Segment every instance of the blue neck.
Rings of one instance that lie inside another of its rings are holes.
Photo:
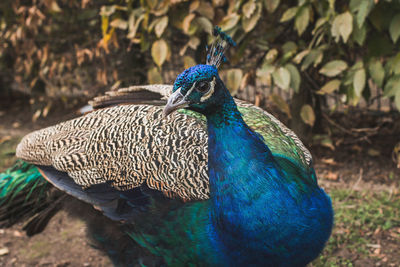
[[[273,156],[271,151],[258,134],[254,133],[246,124],[242,118],[231,96],[227,93],[225,97],[220,100],[220,104],[212,109],[206,114],[208,127],[208,162],[210,185],[210,196],[211,240],[215,240],[216,247],[223,250],[225,255],[230,255],[223,261],[229,261],[229,265],[262,265],[266,262],[273,266],[303,266],[317,256],[330,234],[333,215],[329,198],[310,177],[315,177],[314,171],[308,172],[300,166],[293,164],[290,160],[280,156]],[[302,249],[306,246],[310,247],[306,254]]]
[[[211,214],[214,226],[219,233],[219,237],[224,244],[228,244],[228,250],[242,250],[241,245],[245,239],[249,248],[259,246],[262,242],[259,229],[264,229],[269,223],[273,210],[265,210],[283,187],[280,181],[281,176],[271,151],[258,136],[244,122],[231,96],[214,112],[207,115],[208,131],[208,162],[210,182],[210,193],[212,204]],[[250,245],[252,238],[254,242]]]
[[[281,177],[276,168],[274,158],[269,148],[261,139],[259,135],[255,133],[246,125],[231,96],[229,96],[217,110],[210,114],[206,114],[208,127],[208,142],[209,154],[208,165],[210,172],[210,176],[211,194],[225,194],[237,187],[231,185],[237,182],[246,183],[257,183],[257,180],[261,180],[263,184],[268,181],[265,176],[265,171],[267,168],[271,179]],[[260,191],[256,189],[247,186],[244,188],[249,188],[253,191]],[[239,189],[242,191],[243,187]]]

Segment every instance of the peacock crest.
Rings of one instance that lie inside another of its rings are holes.
[[[236,46],[236,44],[233,40],[229,35],[222,31],[220,27],[216,26],[213,31],[213,36],[215,37],[211,46],[207,51],[207,55],[206,64],[208,65],[215,66],[217,69],[221,63],[226,61],[225,53],[229,48],[231,46]]]

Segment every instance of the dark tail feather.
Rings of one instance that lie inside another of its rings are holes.
[[[49,205],[39,212],[35,214],[26,221],[23,227],[23,230],[28,234],[26,235],[30,236],[34,235],[43,231],[52,217],[61,209],[63,205],[63,201],[67,196],[68,195],[61,193],[63,192],[57,192],[59,196],[58,198],[54,199],[54,202],[50,203],[46,203]]]
[[[17,161],[14,166],[9,169],[5,172],[0,174],[0,227],[9,227],[18,222],[26,221],[24,228],[28,235],[33,235],[42,231],[45,227],[50,219],[61,207],[61,200],[65,194],[53,188],[41,175],[35,166],[22,161]]]

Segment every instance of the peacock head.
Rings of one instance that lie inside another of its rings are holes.
[[[206,64],[200,64],[189,68],[183,71],[176,79],[173,88],[173,92],[169,98],[167,104],[164,109],[164,116],[168,115],[177,109],[184,108],[190,109],[204,114],[211,109],[219,104],[225,95],[229,94],[229,93],[218,74],[218,68],[220,64],[226,60],[225,56],[225,52],[231,45],[234,46],[236,45],[229,35],[223,32],[219,27],[215,27],[213,34],[216,37],[211,47],[208,51]]]

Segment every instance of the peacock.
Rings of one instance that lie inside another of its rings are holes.
[[[330,235],[333,225],[333,210],[329,196],[318,185],[310,153],[295,134],[269,113],[249,103],[233,98],[217,73],[219,65],[226,60],[225,51],[235,44],[231,37],[217,27],[213,31],[215,39],[208,51],[206,63],[190,67],[178,75],[173,85],[134,86],[109,93],[105,96],[97,98],[90,104],[96,109],[83,116],[29,134],[23,138],[16,150],[17,157],[36,166],[41,175],[53,186],[79,199],[91,204],[109,218],[121,222],[127,235],[143,248],[162,259],[164,265],[173,266],[305,266],[319,255]],[[6,178],[0,178],[0,184],[4,192]],[[30,181],[39,181],[38,175],[33,177]],[[11,196],[5,192],[2,196]]]

